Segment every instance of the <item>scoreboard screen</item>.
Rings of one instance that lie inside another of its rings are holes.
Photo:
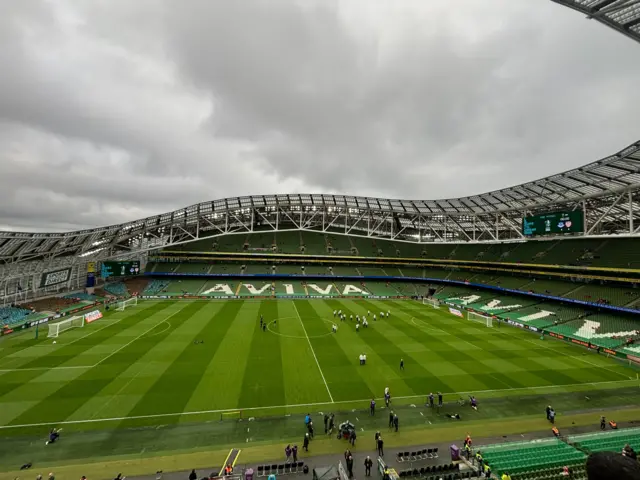
[[[107,261],[102,263],[101,274],[102,278],[107,278],[113,276],[119,277],[140,275],[140,261]]]
[[[583,211],[578,210],[572,211],[547,213],[523,218],[522,233],[526,236],[531,236],[554,235],[572,233],[582,233],[584,229]]]

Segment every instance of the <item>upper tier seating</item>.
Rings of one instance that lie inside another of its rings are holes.
[[[128,291],[125,284],[119,281],[117,282],[109,282],[104,285],[104,290],[110,294],[116,296],[116,297],[128,295]]]
[[[260,232],[236,234],[207,238],[188,243],[170,247],[166,250],[200,252],[240,252],[263,253],[273,251],[274,242],[278,253],[301,254],[301,245],[305,246],[304,254],[315,255],[327,255],[331,254],[350,255],[353,247],[359,256],[372,257],[396,257],[447,260],[545,264],[627,268],[640,269],[640,240],[624,238],[609,239],[578,238],[542,240],[495,244],[455,244],[427,243],[421,244],[370,237],[346,236],[344,234],[301,231],[287,231],[283,232]]]

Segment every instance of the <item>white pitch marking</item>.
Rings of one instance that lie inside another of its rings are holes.
[[[5,369],[0,369],[0,373],[10,372],[31,371],[49,371],[54,370],[77,369],[88,369],[93,368],[93,364],[89,366],[70,366],[48,367],[39,367],[27,368]]]
[[[81,420],[55,421],[29,424],[13,425],[1,425],[0,430],[54,425],[63,425],[120,421],[127,420],[187,416],[236,412],[239,410],[249,411],[294,408],[327,406],[337,402],[316,402],[318,403],[298,404],[273,406],[240,408],[196,411],[157,414],[121,417]],[[630,383],[629,379],[619,381],[610,381],[561,385],[529,387],[490,390],[467,392],[444,392],[443,395],[456,395],[489,393],[541,389],[541,390],[588,385],[619,384]],[[399,397],[393,397],[399,399],[426,398],[426,394],[422,395],[418,395]],[[371,400],[369,399],[352,400],[337,403],[362,403]],[[290,413],[284,416],[291,416]]]
[[[292,301],[293,305],[304,332],[315,360],[325,386],[331,401],[331,403],[335,403],[320,365],[312,345],[301,317],[298,311],[295,301]]]
[[[184,309],[180,309],[167,317],[163,320],[155,324],[150,328],[127,343],[123,345],[110,354],[105,357],[96,363],[93,367],[97,367],[98,366],[105,361],[125,348],[133,343],[154,329],[159,325],[166,322],[171,318],[182,311]]]

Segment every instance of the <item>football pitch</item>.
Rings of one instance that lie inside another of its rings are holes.
[[[43,327],[37,340],[33,330],[3,338],[0,344],[0,445],[32,445],[35,437],[44,440],[50,427],[64,427],[63,440],[85,446],[68,452],[69,458],[107,452],[120,453],[118,442],[140,451],[140,442],[151,441],[158,428],[171,428],[176,437],[152,448],[176,449],[236,441],[279,440],[288,435],[300,436],[300,414],[332,411],[362,417],[362,429],[376,428],[375,420],[364,418],[373,397],[381,408],[385,386],[390,388],[393,409],[397,409],[403,426],[425,426],[443,421],[441,413],[423,408],[428,393],[443,392],[446,410],[464,411],[464,419],[488,419],[542,413],[547,401],[559,410],[633,406],[638,383],[636,370],[614,360],[559,341],[541,339],[532,333],[502,325],[492,328],[410,300],[313,300],[149,300],[120,312],[110,311],[102,320],[62,333],[54,345]],[[369,326],[356,332],[355,321],[334,319],[334,309],[353,316],[390,311],[390,316],[373,321],[369,315]],[[460,404],[469,394],[478,397],[478,413]],[[239,417],[255,423],[251,434],[235,427]],[[358,355],[367,354],[367,365],[359,366]],[[259,321],[261,314],[267,324],[266,332],[260,329]],[[198,431],[210,424],[199,441]],[[587,406],[579,402],[595,396]],[[338,327],[337,334],[331,331],[334,322]],[[0,453],[0,465],[7,458]]]

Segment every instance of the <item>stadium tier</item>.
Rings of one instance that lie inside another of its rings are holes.
[[[587,452],[611,451],[616,453],[621,452],[623,448],[627,445],[631,446],[636,451],[640,451],[640,428],[633,428],[631,429],[617,430],[591,434],[573,435],[568,437],[568,442],[576,447]]]
[[[559,335],[584,341],[599,346],[607,348],[616,348],[626,343],[631,339],[640,334],[640,324],[636,317],[627,317],[619,315],[611,315],[596,313],[592,314],[583,314],[577,319],[566,322],[556,326],[549,327],[549,331]]]
[[[333,274],[329,271],[327,266],[307,265],[304,266],[304,272],[302,272],[306,275],[330,275]]]
[[[367,238],[334,232],[327,233],[303,232],[259,232],[219,236],[170,247],[166,251],[252,253],[257,254],[280,253],[314,255],[336,255],[369,257],[406,258],[525,264],[588,266],[640,269],[640,240],[635,238],[593,239],[534,240],[521,242],[494,244],[415,244],[378,238]]]
[[[8,306],[10,307],[0,307],[0,324],[9,326],[17,324],[23,322],[27,316],[31,315],[31,311],[27,309]]]
[[[561,474],[563,467],[567,466],[575,471],[583,471],[586,458],[586,454],[555,438],[544,441],[512,443],[479,447],[485,462],[499,477],[506,473],[512,475],[514,479],[527,478],[555,478]]]
[[[115,296],[123,296],[128,295],[128,291],[126,285],[122,282],[109,282],[104,285],[104,290],[108,293]]]

